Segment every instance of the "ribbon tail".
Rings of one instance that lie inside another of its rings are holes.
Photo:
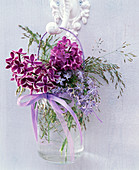
[[[33,103],[31,106],[31,110],[32,120],[34,132],[36,140],[37,141],[38,141],[37,128],[37,120],[38,114],[35,113],[36,110],[33,108],[35,108],[35,104]]]
[[[50,96],[51,100],[53,100],[59,103],[67,109],[73,117],[78,127],[81,139],[81,145],[82,143],[82,136],[81,127],[77,117],[73,110],[69,107],[71,106],[67,106],[69,105],[63,100],[62,99],[52,95],[51,94],[51,98]]]
[[[51,105],[53,109],[57,115],[58,118],[64,131],[67,138],[70,150],[71,159],[73,162],[74,158],[74,146],[71,134],[67,126],[67,123],[66,123],[64,118],[62,114],[60,113],[64,113],[63,112],[56,103],[55,101],[49,100],[49,102]]]

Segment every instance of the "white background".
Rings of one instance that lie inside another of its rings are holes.
[[[112,55],[107,57],[113,62],[118,63],[122,66],[121,70],[126,86],[124,96],[118,100],[116,98],[118,94],[114,90],[113,86],[104,85],[100,92],[102,98],[101,109],[101,113],[98,113],[99,117],[103,120],[102,124],[98,122],[96,118],[92,116],[91,121],[88,125],[85,140],[85,152],[83,157],[74,164],[68,165],[59,165],[49,164],[38,156],[31,122],[30,107],[22,108],[16,105],[17,98],[15,97],[16,83],[10,82],[11,73],[5,69],[5,60],[9,55],[10,50],[14,49],[16,50],[22,47],[27,50],[27,41],[20,39],[22,32],[18,27],[18,23],[24,26],[28,26],[33,30],[41,33],[45,33],[45,26],[48,22],[53,20],[48,0],[0,0],[0,170],[45,170],[49,169],[54,170],[68,170],[72,169],[81,170],[139,170],[139,57],[135,59],[133,63],[123,64],[123,59],[118,55]],[[82,42],[86,56],[92,55],[92,47],[100,37],[105,41],[105,47],[109,52],[112,51],[121,45],[125,40],[133,45],[128,50],[138,55],[139,53],[139,0],[90,0],[91,4],[91,8],[89,21],[87,25],[82,27],[82,29],[79,34],[79,37]]]

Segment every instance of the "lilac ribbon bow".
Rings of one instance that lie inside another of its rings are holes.
[[[38,141],[37,128],[37,118],[38,116],[36,112],[35,105],[36,102],[41,99],[44,98],[48,100],[51,106],[57,115],[58,118],[61,124],[68,141],[69,146],[70,150],[71,159],[74,160],[74,146],[71,134],[68,128],[63,115],[63,111],[61,110],[59,105],[56,103],[58,103],[62,106],[67,110],[68,110],[73,117],[78,127],[80,135],[81,141],[81,145],[82,143],[82,135],[81,128],[80,124],[76,115],[69,105],[62,99],[52,94],[48,93],[44,93],[40,94],[32,94],[19,97],[17,103],[20,106],[27,106],[31,105],[32,120],[34,132],[35,133],[36,141]],[[25,99],[29,101],[21,103],[21,99],[22,100]]]

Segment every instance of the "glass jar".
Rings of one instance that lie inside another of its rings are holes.
[[[37,126],[38,140],[37,147],[38,145],[38,152],[41,157],[48,161],[55,163],[71,163],[79,157],[81,156],[84,149],[84,136],[83,127],[82,129],[83,141],[81,145],[81,141],[79,131],[73,118],[69,112],[67,110],[63,115],[65,120],[72,137],[74,148],[74,160],[71,159],[70,149],[68,141],[60,122],[56,114],[52,108],[48,100],[46,99],[41,99],[38,103],[38,122]],[[79,111],[76,105],[74,103],[74,106],[70,108],[74,109],[75,114],[77,115],[78,119],[83,116]],[[65,109],[63,107],[59,105],[61,107],[61,111]]]

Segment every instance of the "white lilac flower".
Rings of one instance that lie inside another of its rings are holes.
[[[77,82],[76,87],[76,88],[74,89],[79,90],[83,92],[84,86],[84,84]]]
[[[84,80],[83,76],[83,72],[79,70],[77,71],[77,75],[81,82],[85,81]]]
[[[65,85],[63,83],[66,79],[59,77],[57,81],[56,82],[56,83],[60,83],[61,86]]]
[[[71,72],[67,72],[67,73],[63,75],[67,80],[70,78],[71,78]]]
[[[56,73],[59,75],[61,75],[62,72],[60,71]]]
[[[87,108],[84,112],[85,115],[87,116],[92,113],[93,109],[91,108]]]
[[[87,83],[89,86],[89,88],[94,87],[94,82],[89,76],[88,79]]]
[[[96,93],[97,95],[97,91],[96,87],[91,87],[93,88],[89,88],[91,89],[87,91],[88,96],[89,95],[93,95],[93,97]]]
[[[63,90],[63,88],[62,87],[58,87],[56,88],[55,88],[51,90],[53,94],[57,94],[62,92]]]

